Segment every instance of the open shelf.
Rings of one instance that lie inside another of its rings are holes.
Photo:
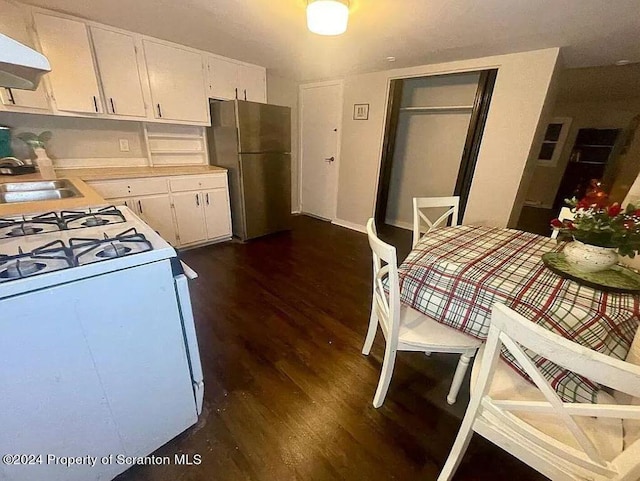
[[[458,105],[454,106],[423,106],[401,107],[399,111],[414,112],[435,112],[458,111],[467,111],[471,112],[473,109],[473,105]]]

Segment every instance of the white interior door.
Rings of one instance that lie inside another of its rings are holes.
[[[342,102],[342,84],[337,82],[314,84],[301,86],[301,137],[300,141],[301,149],[301,211],[326,219],[334,219],[336,215],[339,145],[341,126]]]

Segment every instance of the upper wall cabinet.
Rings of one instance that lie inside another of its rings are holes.
[[[266,103],[266,73],[265,69],[261,67],[239,64],[238,75],[238,82],[239,98],[255,102]]]
[[[7,0],[0,0],[0,32],[20,42],[33,48],[34,44],[27,28],[26,13],[22,6]],[[6,109],[10,109],[22,111],[27,111],[32,109],[43,110],[49,110],[49,105],[42,82],[35,91],[28,91],[24,90],[0,88],[0,100]]]
[[[155,118],[180,121],[208,122],[209,105],[205,95],[205,82],[202,56],[195,52],[144,39],[143,43]]]
[[[238,63],[215,56],[207,56],[208,92],[209,97],[219,99],[237,99],[266,103],[266,70],[261,67]]]
[[[38,12],[33,15],[42,50],[49,60],[52,70],[47,76],[50,82],[57,110],[86,113],[103,113],[97,77],[95,70],[87,26],[82,22],[44,14]]]
[[[107,114],[145,118],[146,112],[138,60],[134,37],[126,34],[97,27],[90,26],[94,49],[104,96],[104,100]]]

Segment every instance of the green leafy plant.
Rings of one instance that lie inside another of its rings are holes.
[[[564,241],[577,240],[586,244],[597,246],[617,249],[619,254],[633,258],[640,250],[640,209],[629,203],[624,210],[618,202],[607,206],[602,206],[598,204],[591,204],[585,199],[578,201],[574,198],[566,201],[575,216],[573,220],[567,220],[561,221],[555,218],[551,222],[551,226],[559,231],[558,241]]]
[[[52,138],[52,132],[48,131],[44,131],[38,135],[31,132],[24,132],[17,135],[17,137],[28,145],[33,149],[38,148],[44,148],[46,143]]]

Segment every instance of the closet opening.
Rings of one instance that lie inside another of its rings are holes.
[[[459,222],[463,219],[498,69],[392,80],[390,84],[386,124],[376,202],[375,219],[378,226],[391,226],[408,230],[412,230],[412,198],[420,197],[460,196]]]

